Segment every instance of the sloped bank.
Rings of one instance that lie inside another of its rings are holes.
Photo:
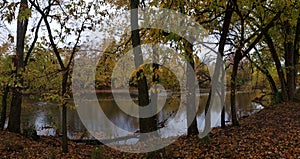
[[[182,137],[173,144],[167,147],[163,150],[159,152],[160,158],[300,158],[300,103],[283,103],[268,107],[255,114],[241,120],[239,127],[235,127],[229,126],[225,129],[217,128],[214,129],[209,136],[209,139],[201,140],[196,137],[186,138],[188,137]],[[139,158],[148,155],[142,154],[129,154],[123,153],[110,149],[105,149],[103,154],[108,154],[104,157],[123,158]]]

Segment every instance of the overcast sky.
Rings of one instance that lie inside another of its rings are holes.
[[[130,15],[128,11],[118,10],[118,12],[114,9],[109,9],[109,12],[118,15],[113,18],[108,17],[104,19],[104,23],[95,27],[93,31],[87,30],[82,34],[81,45],[86,46],[84,45],[89,45],[97,49],[101,49],[101,45],[103,44],[103,40],[105,39],[109,41],[114,39],[118,41],[120,40],[120,36],[125,32],[123,31],[130,32]],[[8,42],[7,38],[9,34],[13,35],[16,40],[16,20],[9,24],[5,21],[0,21],[0,29],[1,33],[0,38],[0,43],[2,44]],[[206,44],[205,46],[200,44],[195,46],[195,50],[197,50],[197,54],[200,58],[202,60],[215,56],[213,52],[217,50],[216,45]],[[38,23],[40,16],[34,10],[32,16],[29,20],[29,24],[27,34],[32,40],[34,33],[30,31]],[[59,42],[59,39],[55,39],[59,47],[68,46],[68,44],[74,45],[77,35],[76,37],[74,34],[69,36],[63,43]],[[46,28],[43,21],[39,33],[39,38],[48,36]],[[67,25],[74,27],[80,26],[80,22],[83,19],[79,19],[76,21],[70,21]],[[51,26],[53,30],[58,29],[59,31],[60,27],[56,21],[51,21]],[[203,39],[203,41],[208,42],[214,42],[218,41],[212,36],[210,36]],[[103,10],[108,8],[107,6],[103,6]],[[95,14],[92,10],[90,14]]]

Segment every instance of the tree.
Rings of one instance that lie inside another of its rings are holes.
[[[287,92],[286,81],[284,76],[284,72],[282,67],[281,64],[280,59],[276,50],[274,43],[272,39],[268,33],[266,33],[264,37],[264,40],[267,44],[269,48],[272,58],[275,63],[275,66],[277,71],[278,77],[280,81],[281,91],[282,92],[281,95],[283,101],[288,101],[288,96]],[[273,92],[276,93],[278,92]]]
[[[194,73],[195,64],[193,56],[193,45],[189,42],[185,40],[183,40],[184,42],[186,59],[190,67],[188,65],[186,68],[186,72],[187,80],[186,84],[187,92],[187,124],[191,124],[188,127],[187,135],[189,136],[194,135],[198,135],[199,133],[197,125],[197,120],[196,115],[191,115],[197,110],[196,106],[195,97],[195,80]]]
[[[152,46],[153,54],[153,62],[151,67],[152,69],[152,85],[154,85],[153,91],[151,91],[151,95],[150,96],[152,111],[151,113],[154,114],[155,112],[155,115],[157,110],[158,100],[158,92],[159,92],[156,84],[160,83],[159,82],[159,72],[158,72],[160,67],[159,66],[158,62],[159,62],[158,46],[157,44],[153,44]],[[154,122],[156,123],[156,127],[154,128],[158,129],[158,120],[156,115],[153,118]]]
[[[250,61],[251,65],[252,65],[259,71],[265,75],[270,85],[273,96],[273,101],[275,100],[275,96],[276,96],[278,92],[278,87],[277,89],[276,83],[270,71],[268,70],[270,69],[269,67],[268,60],[267,62],[263,61],[267,59],[263,58],[262,58],[261,54],[265,53],[264,50],[260,50],[254,49],[256,50],[254,54],[252,55],[253,59],[252,60],[251,57],[248,55],[246,55],[247,59]],[[254,59],[258,59],[254,61],[253,58]]]
[[[227,2],[227,4],[224,19],[222,30],[222,31],[219,43],[218,52],[220,54],[220,58],[223,59],[224,55],[224,50],[226,43],[226,39],[228,35],[232,16],[234,9],[234,3],[236,3],[236,1],[234,0]],[[225,108],[226,107],[222,106],[223,107],[221,115],[221,127],[224,128],[225,126]],[[214,71],[217,73],[219,73],[219,71]],[[218,68],[217,66],[216,68]],[[210,92],[211,94],[211,91]]]
[[[12,70],[6,70],[10,72],[7,77],[11,77],[13,83],[6,83],[6,86],[12,90],[12,100],[10,110],[8,126],[8,130],[14,132],[20,132],[20,121],[22,98],[22,92],[26,86],[24,86],[24,81],[23,74],[25,71],[26,66],[29,62],[29,58],[37,40],[38,35],[37,35],[40,25],[41,21],[40,19],[36,25],[35,23],[35,33],[32,37],[33,39],[28,48],[25,48],[27,36],[28,19],[31,17],[31,9],[28,7],[27,0],[22,0],[18,3],[5,1],[1,7],[1,14],[2,12],[1,20],[7,21],[8,24],[15,20],[15,13],[18,6],[19,6],[18,14],[16,18],[17,22],[17,31],[16,54],[12,57],[11,62],[8,66],[13,66]],[[13,44],[14,40],[13,35],[8,34],[7,41]],[[1,102],[6,103],[5,100]]]
[[[143,64],[143,59],[142,52],[140,44],[141,44],[140,39],[140,29],[138,29],[138,12],[139,0],[130,0],[131,16],[130,21],[131,19],[131,37],[134,56],[134,60],[136,69],[139,69],[139,70],[136,75],[136,76],[138,80],[138,98],[139,106],[141,107],[146,106],[150,103],[149,98],[147,82],[142,69],[138,68]],[[140,117],[139,119],[140,131],[142,133],[146,133],[154,131],[157,129],[156,116],[154,115],[153,117],[147,118]],[[141,136],[141,139],[144,140],[143,136]]]
[[[272,27],[269,31],[265,33],[263,42],[265,42],[269,52],[275,64],[276,69],[280,84],[281,91],[273,95],[278,96],[280,93],[280,97],[282,101],[293,101],[296,87],[298,67],[299,55],[299,34],[300,30],[299,13],[298,9],[299,7],[299,2],[285,1],[287,2],[283,2],[273,3],[267,4],[269,8],[274,14],[282,12],[281,16],[277,20],[274,27]],[[257,16],[262,20],[265,18],[262,16]],[[283,36],[278,36],[278,34],[285,35]],[[284,61],[284,66],[282,65],[282,61]]]
[[[232,42],[232,45],[235,46],[234,56],[233,60],[230,84],[231,89],[230,93],[231,109],[232,121],[233,125],[239,125],[238,122],[236,115],[236,106],[235,102],[236,88],[236,83],[237,73],[240,61],[247,55],[248,55],[251,50],[259,43],[263,36],[273,25],[276,20],[280,17],[281,13],[282,12],[279,12],[272,17],[272,14],[270,20],[266,20],[257,25],[260,25],[252,28],[259,28],[254,30],[252,34],[246,34],[246,30],[247,30],[245,23],[252,20],[251,16],[250,18],[251,13],[254,8],[258,13],[254,13],[254,15],[262,13],[260,11],[264,4],[262,3],[256,3],[252,4],[251,9],[247,10],[248,11],[243,10],[243,12],[240,8],[241,6],[235,0],[234,3],[235,13],[237,14],[238,20],[233,23],[239,26],[235,32],[239,32],[236,38],[235,37],[235,42]]]
[[[300,30],[300,13],[298,13],[297,18],[293,18],[292,20],[288,20],[284,20],[282,25],[283,29],[282,28],[284,35],[284,43],[283,41],[284,51],[285,62],[286,72],[286,80],[290,82],[287,82],[287,91],[289,101],[293,101],[295,97],[296,88],[296,84],[298,72],[299,51]],[[296,26],[292,26],[292,21],[293,19],[297,19]],[[294,11],[296,9],[290,8]]]
[[[63,133],[62,142],[62,150],[64,153],[68,153],[67,124],[67,99],[70,98],[71,73],[74,57],[79,48],[80,40],[82,37],[82,33],[87,29],[92,31],[95,22],[97,25],[98,20],[95,21],[95,15],[93,16],[91,15],[91,11],[94,6],[100,5],[99,1],[94,1],[87,3],[82,1],[70,2],[66,2],[65,7],[61,7],[63,6],[55,0],[49,2],[45,8],[41,8],[41,6],[34,1],[30,0],[29,1],[31,4],[37,11],[42,17],[46,27],[50,44],[57,59],[59,65],[62,78],[61,85],[60,95],[62,100],[62,135]],[[72,31],[76,37],[73,45],[68,48],[63,49],[59,49],[59,44],[55,42],[55,39],[58,38],[60,42],[64,42],[68,36]],[[48,18],[53,18],[51,19],[56,20],[61,27],[61,32],[56,36],[52,33],[56,33],[60,31],[51,28]],[[82,20],[75,28],[71,28],[68,24],[72,18],[75,20]],[[49,15],[49,11],[57,12],[61,12],[62,14]],[[81,12],[75,12],[77,7],[82,7]],[[95,14],[103,15],[104,14],[97,10]],[[63,57],[63,53],[67,53],[67,57]],[[81,19],[79,19],[79,15],[81,15]]]
[[[20,131],[20,118],[21,114],[22,94],[23,81],[22,72],[23,72],[25,68],[24,61],[24,57],[25,37],[26,33],[28,24],[28,19],[30,15],[31,14],[27,15],[25,13],[30,11],[28,7],[27,0],[21,0],[19,10],[17,22],[17,33],[16,60],[14,77],[16,80],[12,89],[12,100],[10,109],[10,113],[8,125],[8,130],[12,132],[16,132],[19,133]]]

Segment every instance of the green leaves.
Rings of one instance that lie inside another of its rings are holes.
[[[18,20],[22,20],[29,19],[31,17],[32,13],[31,9],[27,8],[23,9],[22,8],[20,14],[18,14]]]

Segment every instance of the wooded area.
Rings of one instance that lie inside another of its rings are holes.
[[[245,155],[248,150],[252,157],[300,157],[300,150],[298,136],[292,139],[286,134],[285,129],[291,131],[292,135],[299,129],[299,109],[297,89],[299,85],[300,22],[300,3],[296,0],[273,0],[267,1],[237,0],[205,0],[201,1],[179,0],[160,1],[154,0],[107,1],[97,0],[77,0],[73,1],[63,0],[25,0],[15,1],[5,0],[0,2],[0,71],[1,119],[0,123],[2,141],[6,143],[0,152],[11,157],[20,157],[13,153],[27,148],[23,144],[33,142],[16,134],[25,134],[25,128],[21,124],[22,105],[24,96],[37,96],[42,101],[57,103],[61,106],[61,137],[43,138],[42,142],[53,142],[57,139],[61,139],[57,145],[62,147],[62,152],[71,156],[75,153],[78,146],[74,142],[68,143],[68,132],[67,113],[69,109],[76,109],[73,104],[72,83],[73,69],[76,58],[82,58],[81,51],[85,49],[85,44],[94,43],[88,40],[94,40],[98,42],[92,49],[103,54],[98,62],[94,81],[96,90],[109,90],[113,88],[121,89],[126,87],[117,81],[121,79],[128,80],[131,89],[137,91],[137,102],[140,107],[140,112],[150,104],[154,107],[150,114],[157,111],[158,95],[160,91],[156,84],[160,84],[169,92],[180,92],[182,86],[180,80],[176,78],[176,72],[172,72],[168,67],[157,63],[145,64],[145,52],[156,61],[170,62],[176,56],[183,56],[187,62],[184,66],[176,62],[177,73],[184,74],[186,82],[184,86],[187,92],[187,108],[186,115],[187,125],[186,136],[183,136],[172,145],[156,151],[145,154],[125,154],[135,158],[142,156],[149,158],[188,157],[192,158],[211,157],[250,157]],[[208,42],[199,45],[194,43],[176,33],[156,28],[138,28],[146,19],[141,18],[142,12],[148,8],[169,9],[185,15],[203,27]],[[224,78],[227,82],[224,86],[230,97],[230,125],[225,123],[225,106],[221,104],[222,112],[220,116],[221,128],[216,128],[204,138],[198,138],[200,128],[196,117],[195,98],[198,98],[196,84],[202,90],[209,94],[207,104],[198,107],[205,108],[206,126],[211,125],[207,119],[213,118],[208,115],[210,99],[214,99],[212,79]],[[246,139],[237,137],[239,133],[244,133],[255,139],[259,133],[259,138],[274,138],[266,131],[278,128],[283,141],[276,149],[268,142],[272,150],[268,149],[262,153],[252,149],[265,149],[265,142],[257,145],[245,145],[245,154],[241,154],[242,150],[236,156],[232,145],[237,146],[235,136],[241,141]],[[267,109],[241,121],[237,115],[237,109],[236,96],[238,91],[256,91],[259,95],[253,101],[262,105]],[[124,77],[112,78],[113,71],[122,56],[133,49],[134,71],[129,80]],[[147,140],[143,133],[153,132],[161,128],[165,123],[158,121],[158,115],[145,118],[139,118],[139,126],[140,140]],[[225,72],[222,76],[217,62],[213,75],[210,74],[210,67],[205,61],[209,55],[202,49],[207,45],[216,50],[217,55],[224,65]],[[85,149],[88,153],[82,158],[99,158],[111,149],[104,146],[99,147],[88,145]],[[127,25],[128,30],[120,31],[116,28],[107,27],[111,19],[116,19],[119,26]],[[130,21],[124,22],[117,16],[130,9]],[[173,55],[166,51],[162,55],[157,47],[172,48],[179,55]],[[284,121],[268,127],[266,121],[273,122],[266,117]],[[122,152],[117,151],[104,157],[124,157]],[[201,153],[214,150],[220,153],[213,156],[206,156]],[[16,146],[8,141],[9,137],[13,138],[22,144]],[[227,140],[221,146],[215,147],[225,135]],[[148,51],[141,46],[151,44],[152,50]],[[98,34],[106,38],[89,38],[94,34]],[[263,156],[253,156],[253,151]],[[36,131],[28,137],[37,136]],[[87,69],[91,66],[87,64],[82,70]],[[260,134],[258,127],[264,130]],[[287,107],[296,111],[288,111]],[[194,150],[187,150],[189,146]],[[296,124],[288,126],[284,124]]]

